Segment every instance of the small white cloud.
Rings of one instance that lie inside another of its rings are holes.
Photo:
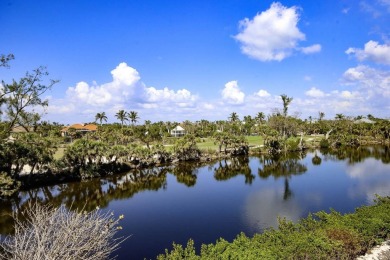
[[[303,79],[306,81],[310,81],[313,79],[311,77],[306,75],[306,77],[305,75]]]
[[[352,68],[347,69],[347,70],[348,71],[344,72],[343,77],[346,82],[353,82],[362,80],[364,77],[364,71],[366,67],[361,65],[360,66]]]
[[[351,8],[344,8],[343,10],[342,8],[342,13],[347,14],[349,13],[350,9]]]
[[[305,35],[301,32],[297,26],[299,19],[298,8],[294,6],[289,8],[286,7],[277,2],[272,4],[269,9],[258,14],[251,20],[246,18],[240,22],[240,26],[241,32],[234,37],[241,43],[241,49],[243,53],[255,59],[262,61],[271,61],[273,60],[280,61],[291,55],[299,41],[305,40]]]
[[[322,48],[320,44],[316,44],[306,47],[302,47],[301,49],[302,53],[307,54],[311,54],[315,53],[320,52]]]
[[[254,94],[257,96],[262,97],[269,97],[270,96],[270,92],[269,94],[266,90],[260,90]]]
[[[225,88],[222,91],[222,99],[228,103],[233,104],[242,104],[244,101],[245,95],[240,89],[237,81],[231,81],[225,84]]]
[[[377,63],[390,65],[390,45],[385,44],[381,45],[377,42],[371,40],[365,44],[364,49],[364,50],[356,48],[348,48],[346,52],[346,54],[350,55],[354,55],[359,61],[368,60],[373,61]]]
[[[206,109],[208,110],[212,110],[216,107],[212,104],[210,103],[206,103],[202,106]]]
[[[341,94],[340,94],[343,99],[354,99],[359,98],[359,96],[358,92],[342,91]]]
[[[322,91],[314,87],[311,88],[311,89],[305,92],[306,95],[310,97],[317,98],[324,97],[325,95],[326,94]]]

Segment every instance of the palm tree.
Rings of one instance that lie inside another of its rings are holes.
[[[344,119],[346,117],[342,114],[336,114],[335,119],[340,120]]]
[[[265,114],[262,112],[258,112],[255,118],[260,124],[262,124],[265,118]]]
[[[320,111],[319,114],[319,121],[320,121],[325,117],[325,113]]]
[[[288,109],[289,104],[291,103],[293,99],[292,97],[288,97],[287,95],[283,94],[279,96],[282,98],[283,106],[283,114],[286,118],[287,115]]]
[[[124,121],[128,121],[129,120],[127,116],[127,113],[123,110],[119,110],[117,114],[116,112],[116,115],[115,115],[118,120],[121,121],[122,129],[123,127],[123,123]]]
[[[130,120],[133,125],[137,122],[139,121],[137,120],[141,118],[138,117],[138,112],[134,111],[130,111],[128,114]]]
[[[105,122],[107,121],[107,117],[105,113],[106,112],[100,112],[102,113],[97,113],[95,117],[95,121],[99,121],[98,120],[100,121],[100,125],[102,125],[102,121],[106,121]]]
[[[234,122],[239,121],[239,117],[237,113],[236,112],[232,112],[229,117],[228,119],[232,122]]]

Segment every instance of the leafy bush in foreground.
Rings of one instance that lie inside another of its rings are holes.
[[[181,245],[174,244],[171,251],[166,250],[165,255],[160,255],[156,258],[160,260],[167,259],[354,259],[356,256],[364,254],[368,249],[380,243],[384,240],[390,238],[390,197],[377,198],[375,205],[357,208],[354,213],[342,215],[332,210],[330,213],[322,211],[301,220],[295,224],[285,219],[279,219],[279,230],[270,229],[261,234],[257,234],[250,238],[241,232],[231,243],[221,238],[214,244],[202,245],[201,250],[197,256],[193,241],[189,240],[186,248]]]

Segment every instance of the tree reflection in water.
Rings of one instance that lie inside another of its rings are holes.
[[[272,176],[276,179],[280,178],[284,178],[284,192],[283,199],[288,200],[293,194],[290,188],[289,180],[292,175],[301,175],[307,171],[307,167],[300,162],[306,155],[304,152],[299,152],[297,153],[286,153],[270,155],[264,155],[259,158],[262,167],[258,167],[258,174],[260,178],[266,179]]]
[[[361,146],[357,148],[349,147],[344,147],[341,149],[321,149],[320,151],[324,156],[324,160],[333,160],[331,161],[346,160],[351,165],[356,163],[360,163],[369,158],[374,158],[381,161],[385,164],[390,164],[390,146]]]
[[[199,165],[195,163],[182,163],[177,165],[176,165],[170,169],[170,171],[175,177],[176,175],[177,182],[184,184],[188,187],[191,187],[195,185],[197,180],[197,176]]]
[[[224,181],[239,175],[244,175],[245,179],[245,183],[251,185],[255,178],[255,175],[251,174],[251,170],[249,166],[249,158],[247,157],[234,157],[229,159],[221,160],[216,168],[214,168],[214,178],[218,181]]]
[[[44,204],[49,203],[54,207],[58,207],[63,204],[67,209],[82,211],[91,211],[97,208],[104,208],[113,200],[125,199],[133,197],[137,193],[147,190],[153,190],[166,189],[167,185],[166,177],[168,172],[166,168],[152,168],[150,169],[135,170],[123,175],[116,175],[103,179],[93,179],[81,182],[68,183],[52,186],[48,186],[20,192],[18,196],[6,201],[1,201],[0,214],[0,234],[9,234],[13,232],[13,226],[12,213],[16,211],[19,219],[23,221],[23,217],[20,213],[29,205],[29,202],[36,202]]]

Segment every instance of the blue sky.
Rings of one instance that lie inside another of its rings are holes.
[[[13,53],[16,58],[9,69],[0,69],[0,78],[8,82],[41,65],[47,66],[51,78],[60,80],[48,95],[49,103],[44,119],[63,123],[86,122],[93,121],[96,113],[105,111],[111,123],[117,121],[114,115],[121,109],[138,111],[141,119],[154,121],[213,120],[226,119],[230,113],[237,112],[241,117],[262,112],[268,114],[282,106],[280,95],[285,94],[293,98],[289,112],[302,118],[318,117],[318,111],[325,112],[326,118],[333,118],[338,112],[350,116],[373,114],[382,117],[390,116],[390,0],[344,0],[298,1],[224,0],[198,1],[170,0],[152,1],[148,0],[116,1],[24,1],[2,0],[0,4],[0,28],[1,34],[0,53]]]

